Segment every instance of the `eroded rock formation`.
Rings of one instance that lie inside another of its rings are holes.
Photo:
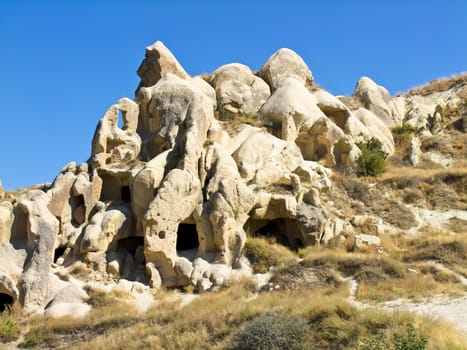
[[[239,63],[226,64],[207,77],[190,77],[169,50],[160,41],[146,48],[146,55],[137,72],[141,79],[134,100],[123,98],[110,107],[99,122],[94,135],[89,162],[78,165],[73,162],[65,166],[52,184],[26,192],[18,197],[11,196],[0,202],[0,293],[20,302],[27,311],[39,310],[62,303],[67,294],[84,301],[85,295],[56,273],[58,267],[70,270],[88,269],[84,279],[127,279],[144,283],[154,287],[183,287],[193,283],[201,292],[226,282],[235,271],[248,271],[248,261],[241,255],[248,233],[265,232],[278,233],[291,248],[323,243],[343,232],[350,224],[334,216],[321,201],[320,194],[331,191],[330,167],[354,167],[361,150],[355,144],[373,138],[379,139],[388,154],[394,152],[394,141],[389,127],[401,124],[405,106],[368,78],[361,78],[352,99],[359,101],[360,108],[352,109],[328,92],[313,85],[313,76],[303,60],[293,50],[281,49],[269,58],[258,75]],[[243,114],[265,124],[268,130],[236,122]],[[419,125],[413,99],[409,111],[415,124]],[[5,196],[0,184],[0,201]],[[222,112],[222,121],[215,119]]]

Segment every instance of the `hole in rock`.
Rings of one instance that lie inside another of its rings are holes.
[[[76,196],[71,196],[69,202],[71,207],[72,213],[72,218],[71,223],[76,227],[77,227],[84,223],[85,219],[85,201],[83,195],[78,195]]]
[[[130,187],[128,186],[122,186],[121,189],[121,197],[122,201],[129,203],[131,202],[131,196]]]
[[[327,147],[323,144],[318,144],[316,148],[316,153],[315,151],[316,157],[315,161],[318,161],[322,159],[326,156],[328,152]]]
[[[57,247],[59,248],[55,249],[54,254],[54,260],[53,258],[54,263],[56,263],[58,259],[59,258],[63,255],[66,249],[66,247]]]
[[[274,242],[282,245],[292,250],[296,250],[305,246],[299,235],[299,232],[296,224],[294,220],[279,218],[281,219],[267,220],[248,220],[244,227],[245,231],[250,232],[254,236],[259,237],[261,236],[266,238],[270,242]]]
[[[2,312],[8,307],[12,305],[14,301],[13,297],[7,294],[1,293],[0,294],[0,312]]]
[[[123,248],[134,256],[136,251],[139,246],[144,246],[144,237],[138,236],[131,236],[133,237],[129,237],[123,238],[118,240],[118,249]]]
[[[256,232],[256,234],[266,237],[269,239],[274,239],[276,242],[285,246],[289,246],[289,242],[285,234],[285,219],[276,219],[267,222],[264,226],[260,227]]]
[[[195,224],[179,224],[177,232],[177,240],[176,247],[177,251],[189,250],[193,249],[197,249],[199,245],[199,240],[198,235]]]
[[[27,247],[28,239],[28,235],[29,221],[28,214],[19,206],[14,209],[14,218],[11,231],[11,242],[15,249],[22,249]]]
[[[124,124],[123,115],[121,110],[118,110],[118,120],[117,124],[118,128],[123,129],[124,129]]]

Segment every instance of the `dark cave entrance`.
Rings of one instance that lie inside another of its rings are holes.
[[[195,224],[179,224],[177,232],[177,236],[176,249],[178,251],[197,249],[199,245],[199,239]]]
[[[305,246],[298,235],[296,225],[292,220],[280,218],[279,219],[267,220],[248,220],[244,227],[247,232],[251,232],[253,236],[266,238],[270,243],[274,242],[282,245],[292,250],[296,250]]]
[[[128,252],[133,255],[134,258],[137,250],[140,246],[144,247],[144,237],[140,236],[132,236],[130,237],[122,238],[118,240],[118,248],[116,249],[120,250],[122,249]]]
[[[0,313],[7,309],[8,307],[12,305],[14,301],[13,297],[9,295],[4,293],[0,293]]]
[[[78,227],[85,222],[86,210],[85,205],[85,201],[83,195],[78,195],[76,196],[71,196],[69,200],[69,203],[71,207],[72,211],[72,218],[71,222],[74,227]]]
[[[67,247],[58,247],[54,252],[54,256],[53,260],[55,264],[59,258],[64,254]]]
[[[121,197],[122,201],[127,202],[125,203],[130,203],[131,201],[131,194],[130,187],[128,186],[122,186],[121,189]]]

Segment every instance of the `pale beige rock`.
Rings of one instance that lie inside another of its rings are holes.
[[[133,195],[133,199],[131,203],[133,212],[136,219],[136,232],[141,233],[143,232],[143,218],[148,209],[151,202],[154,198],[154,194],[161,184],[165,174],[165,170],[167,163],[167,158],[170,150],[167,150],[154,157],[151,161],[147,162],[143,169],[137,174],[133,180],[131,187]]]
[[[15,220],[26,221],[16,226],[18,231],[12,233],[16,239],[27,239],[28,252],[29,256],[19,283],[21,292],[20,296],[20,300],[26,312],[32,312],[45,306],[48,291],[50,287],[48,278],[51,264],[53,260],[53,254],[56,238],[59,231],[59,223],[55,216],[48,209],[50,198],[47,194],[40,190],[33,190],[21,196],[17,200],[18,206],[24,215],[20,216],[15,216]]]
[[[176,248],[177,236],[177,230],[180,223],[191,216],[196,207],[202,200],[202,194],[199,179],[189,172],[179,169],[173,169],[168,174],[151,204],[144,218],[143,225],[145,237],[145,255],[147,263],[152,263],[158,270],[163,284],[167,286],[175,286],[180,284],[174,269],[175,262],[178,260]]]
[[[93,168],[104,167],[116,163],[127,163],[138,158],[141,147],[141,138],[136,132],[138,125],[138,113],[139,109],[137,104],[127,98],[123,98],[110,107],[99,122],[93,137],[92,146],[91,161]],[[123,124],[122,129],[118,127],[119,113],[121,111]]]
[[[130,230],[132,226],[132,217],[130,209],[123,205],[116,205],[106,208],[105,204],[99,201],[96,205],[94,214],[91,218],[89,224],[85,228],[83,232],[83,237],[81,243],[80,251],[83,253],[92,252],[105,252],[111,247],[111,243],[117,238],[123,238],[131,235]]]
[[[394,103],[388,91],[384,87],[377,85],[374,81],[367,77],[361,77],[356,86],[353,96],[359,99],[364,106],[366,108],[372,112],[385,123],[384,124],[390,128],[400,126],[405,114],[401,114],[400,101]]]
[[[233,118],[238,115],[243,115],[254,116],[270,95],[270,90],[268,85],[260,78],[255,76],[247,66],[237,63],[233,63],[222,66],[211,74],[210,81],[215,88],[221,118],[226,119]]]
[[[2,201],[0,204],[0,245],[10,242],[11,231],[13,220],[13,206],[10,202]]]
[[[261,108],[259,113],[263,119],[277,125],[280,130],[279,136],[285,140],[294,141],[298,138],[300,133],[306,133],[318,119],[326,116],[316,104],[317,100],[306,88],[300,80],[295,77],[286,77],[282,82],[281,86],[277,88],[271,96]]]
[[[340,128],[347,133],[346,127],[348,119],[351,115],[349,108],[336,97],[332,95],[328,92],[320,89],[321,90],[314,91],[313,95],[316,99],[316,103],[326,116],[330,119]]]
[[[370,246],[380,246],[381,242],[380,238],[376,236],[372,235],[362,234],[358,234],[360,235],[355,235],[355,247],[358,249],[362,249],[366,248]]]
[[[241,177],[247,181],[254,180],[255,185],[261,187],[266,187],[273,183],[291,184],[290,173],[302,162],[302,158],[299,148],[292,142],[284,141],[257,129],[256,131],[249,133],[249,135],[232,155],[238,166]]]
[[[155,85],[158,81],[169,73],[174,74],[183,79],[189,79],[190,77],[167,47],[160,41],[156,41],[155,43],[147,47],[145,57],[138,69],[137,72],[141,79],[139,87],[147,87]]]
[[[217,105],[216,91],[215,90],[208,82],[201,77],[200,76],[196,76],[191,79],[192,84],[204,93],[211,101],[214,109],[216,109]]]
[[[379,140],[383,145],[384,149],[388,154],[392,154],[394,151],[394,140],[391,131],[385,123],[380,120],[375,114],[368,110],[363,108],[360,108],[352,113],[368,130],[367,138],[375,138]]]
[[[277,89],[284,78],[292,76],[302,82],[302,85],[313,83],[313,77],[310,70],[300,56],[292,50],[286,48],[282,48],[273,54],[266,62],[260,70],[259,74],[270,86],[273,91]]]
[[[212,104],[208,97],[189,81],[183,80],[173,74],[169,74],[149,90],[149,100],[140,101],[140,107],[144,111],[141,115],[139,132],[143,135],[144,152],[146,159],[151,159],[160,153],[168,149],[173,149],[173,157],[179,161],[178,166],[182,169],[189,169],[195,171],[205,141],[207,137],[207,133],[214,118]]]
[[[1,181],[0,179],[0,200],[2,200],[5,196],[5,191]]]

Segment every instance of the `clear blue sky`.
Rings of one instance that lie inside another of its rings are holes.
[[[74,160],[82,163],[89,158],[91,140],[96,124],[108,107],[124,95],[133,98],[139,79],[135,72],[144,56],[145,47],[157,40],[163,41],[190,74],[210,73],[223,64],[240,61],[257,71],[273,52],[282,47],[291,48],[304,58],[318,83],[334,94],[351,94],[358,78],[366,74],[395,94],[438,77],[447,76],[467,70],[467,1],[401,1],[144,1],[93,1],[87,0],[41,1],[0,0],[0,179],[8,190],[53,180],[63,165]]]

